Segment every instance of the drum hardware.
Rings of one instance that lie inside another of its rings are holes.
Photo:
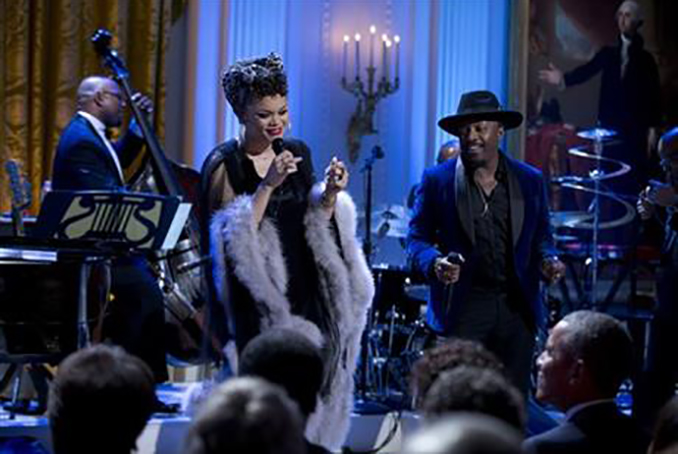
[[[572,148],[567,151],[570,155],[594,161],[594,167],[586,176],[568,175],[556,177],[552,181],[560,186],[592,195],[592,201],[586,211],[572,211],[554,212],[551,216],[551,224],[556,228],[591,230],[591,238],[588,256],[584,262],[586,274],[586,288],[582,300],[587,307],[595,307],[597,303],[596,290],[599,278],[599,262],[600,258],[599,237],[601,229],[610,229],[629,224],[635,217],[635,209],[631,202],[624,200],[625,196],[608,190],[603,187],[603,182],[625,175],[631,170],[631,166],[621,161],[603,156],[604,141],[616,136],[616,131],[600,128],[595,128],[590,130],[580,131],[577,135],[582,138],[592,141],[592,152],[583,147]],[[623,209],[623,214],[615,219],[602,221],[601,216],[601,198],[619,204]],[[558,241],[561,245],[575,243],[570,236],[563,240]],[[602,169],[602,163],[612,167],[611,171]],[[568,299],[566,288],[564,283],[563,295]],[[567,267],[574,271],[571,265]]]
[[[390,205],[375,211],[372,215],[372,232],[379,238],[389,237],[393,238],[404,239],[407,235],[409,223],[411,217],[406,207],[399,205]]]
[[[408,294],[408,287],[423,287],[411,274],[407,269],[385,265],[379,265],[372,268],[377,289],[365,333],[363,372],[358,376],[360,396],[382,404],[391,409],[400,409],[409,408],[411,404],[409,393],[409,375],[412,365],[421,355],[421,350],[427,342],[424,338],[429,335],[421,316],[421,306],[426,302],[419,298],[415,298]]]

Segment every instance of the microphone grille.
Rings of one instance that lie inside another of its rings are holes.
[[[283,146],[283,139],[281,138],[277,138],[272,141],[272,147],[276,155],[281,153],[284,151]]]

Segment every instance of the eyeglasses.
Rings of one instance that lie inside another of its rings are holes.
[[[116,97],[120,102],[124,101],[123,98],[122,94],[119,92],[115,92],[104,90],[103,89],[102,93],[110,95]]]

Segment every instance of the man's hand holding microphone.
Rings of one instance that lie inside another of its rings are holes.
[[[434,270],[436,278],[442,283],[446,285],[454,284],[458,281],[460,276],[461,266],[465,261],[464,257],[460,253],[454,252],[450,252],[448,255],[437,258],[434,263]]]

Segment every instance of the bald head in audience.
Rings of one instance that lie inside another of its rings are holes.
[[[216,388],[198,411],[189,431],[184,452],[192,454],[254,453],[261,454],[307,454],[303,433],[303,419],[297,405],[287,396],[283,389],[260,378],[243,377],[228,380]]]
[[[502,421],[486,415],[462,413],[457,413],[443,418],[423,427],[404,442],[403,453],[412,454],[503,454],[522,454],[521,445],[522,437],[515,429]]]

